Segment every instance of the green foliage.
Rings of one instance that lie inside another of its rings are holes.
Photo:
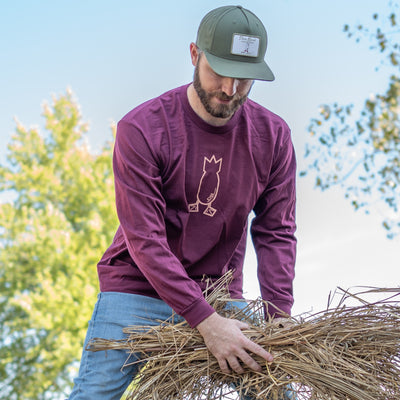
[[[360,115],[355,117],[353,105],[341,105],[337,103],[321,106],[318,117],[311,120],[308,130],[312,137],[306,148],[306,156],[310,161],[306,171],[301,171],[301,177],[311,172],[315,175],[315,185],[323,191],[338,184],[344,189],[345,195],[356,210],[362,208],[368,213],[371,209],[378,209],[383,215],[383,225],[390,239],[400,233],[400,215],[398,206],[400,199],[400,81],[399,67],[400,59],[398,13],[398,3],[390,1],[389,5],[391,10],[389,15],[382,17],[378,14],[373,15],[372,28],[359,25],[353,29],[345,24],[344,31],[351,37],[355,37],[358,42],[363,37],[367,37],[375,43],[370,47],[381,52],[382,64],[388,64],[394,71],[390,78],[387,90],[382,94],[372,95],[366,100]]]
[[[48,135],[44,137],[34,128],[26,129],[19,122],[8,148],[7,165],[0,165],[0,191],[6,200],[0,206],[0,399],[14,400],[29,399],[62,399],[62,393],[70,388],[71,376],[75,375],[84,337],[98,290],[96,264],[105,249],[110,243],[117,224],[116,214],[114,208],[114,193],[111,160],[112,149],[110,143],[106,143],[99,154],[93,155],[85,141],[87,127],[81,120],[79,109],[70,92],[53,100],[52,106],[45,106],[43,114]]]

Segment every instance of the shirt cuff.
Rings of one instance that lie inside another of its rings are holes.
[[[206,301],[204,297],[199,298],[182,312],[181,315],[189,324],[193,329],[201,322],[213,313],[215,312],[215,309]]]

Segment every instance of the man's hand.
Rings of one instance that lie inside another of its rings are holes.
[[[273,356],[260,346],[255,343],[245,336],[241,330],[248,328],[247,324],[241,321],[233,319],[225,318],[216,313],[213,313],[199,324],[197,328],[204,339],[205,343],[209,350],[216,358],[223,373],[229,374],[230,368],[240,375],[244,370],[240,361],[253,370],[259,372],[263,369],[250,355],[249,352],[256,354],[263,358],[268,362],[273,362]]]

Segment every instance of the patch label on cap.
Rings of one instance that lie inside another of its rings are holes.
[[[251,57],[257,57],[259,52],[260,38],[255,36],[250,36],[239,34],[233,34],[231,53],[235,55],[239,55]]]

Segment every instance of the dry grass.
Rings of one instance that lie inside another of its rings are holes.
[[[126,349],[129,354],[139,353],[147,362],[137,378],[136,384],[128,399],[153,400],[185,399],[189,400],[202,399],[212,400],[221,398],[221,393],[227,398],[235,398],[238,390],[260,399],[279,399],[290,383],[299,399],[334,400],[400,400],[400,288],[386,289],[367,288],[355,293],[339,289],[325,311],[291,318],[291,324],[284,328],[270,320],[264,320],[263,310],[265,303],[259,299],[250,302],[246,310],[234,308],[229,311],[224,310],[225,302],[230,301],[225,288],[229,277],[225,277],[207,299],[225,317],[242,319],[249,323],[249,329],[244,331],[247,336],[274,354],[274,362],[268,366],[259,359],[264,366],[262,374],[247,369],[243,375],[222,373],[215,358],[208,351],[200,334],[185,322],[177,324],[164,323],[156,327],[128,327],[124,330],[128,336],[126,340],[118,341],[95,339],[88,345],[91,351]],[[372,295],[376,301],[366,301]],[[333,308],[333,299],[337,304]]]

